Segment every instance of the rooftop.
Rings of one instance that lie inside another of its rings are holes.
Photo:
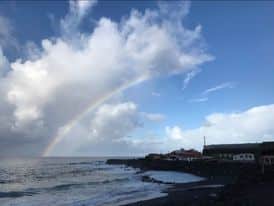
[[[247,143],[245,144],[224,144],[208,145],[204,146],[204,149],[248,149],[253,148],[251,149],[257,148],[261,145],[258,143]]]

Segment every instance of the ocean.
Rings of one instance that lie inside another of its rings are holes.
[[[150,199],[167,195],[162,191],[167,188],[168,184],[163,184],[147,182],[142,181],[143,174],[134,169],[121,165],[106,165],[106,158],[87,158],[0,158],[0,206],[46,206],[50,205],[67,206],[112,206],[125,204],[142,200]],[[155,176],[162,180],[175,178],[175,181],[181,180],[182,182],[195,181],[199,181],[198,177],[185,174],[175,174],[164,172],[150,171],[147,175]]]

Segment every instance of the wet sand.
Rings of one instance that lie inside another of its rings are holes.
[[[210,181],[207,180],[193,183],[175,184],[170,188],[165,191],[168,195],[165,197],[158,198],[150,200],[142,201],[135,203],[124,205],[127,206],[173,206],[190,205],[194,206],[199,205],[212,205],[209,203],[213,203],[216,199],[221,191],[223,191],[223,182],[221,182],[214,180]]]
[[[274,181],[258,182],[245,183],[243,184],[239,182],[231,184],[221,187],[221,183],[226,183],[214,180],[208,180],[197,183],[183,184],[176,184],[171,188],[166,191],[169,194],[165,197],[163,197],[145,201],[141,201],[136,203],[125,205],[123,206],[274,206]]]

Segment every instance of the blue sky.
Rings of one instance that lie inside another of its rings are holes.
[[[186,20],[187,24],[191,26],[199,24],[203,25],[203,36],[209,48],[210,53],[215,56],[215,60],[200,67],[202,71],[191,81],[186,89],[182,90],[184,75],[175,76],[153,81],[139,87],[150,88],[146,95],[140,99],[140,95],[133,95],[134,98],[149,111],[160,112],[164,112],[168,116],[167,120],[168,124],[172,125],[178,123],[187,128],[193,128],[198,126],[203,122],[206,115],[216,112],[224,112],[226,113],[245,110],[255,106],[273,103],[274,99],[273,93],[274,83],[274,76],[273,74],[274,62],[273,56],[274,52],[274,27],[269,25],[274,25],[273,2],[249,2],[249,4],[242,2],[198,2],[194,1],[191,5],[191,10],[189,15]],[[203,91],[226,82],[234,82],[236,86],[232,89],[225,89],[208,94],[208,101],[202,102],[189,102],[190,99],[197,98],[202,98]],[[152,91],[157,91],[162,96],[149,98]],[[137,89],[133,93],[139,94]]]
[[[181,7],[184,9],[189,6],[188,11],[180,20],[183,28],[193,32],[200,24],[199,39],[192,44],[190,49],[211,56],[210,60],[205,60],[187,70],[182,70],[175,75],[171,72],[164,72],[159,75],[126,88],[102,102],[97,108],[87,114],[74,125],[70,132],[63,136],[68,136],[61,145],[69,145],[72,140],[71,136],[84,135],[89,136],[89,131],[99,131],[96,125],[101,118],[95,116],[100,114],[100,106],[107,104],[112,106],[131,102],[138,108],[134,108],[127,104],[129,108],[138,110],[138,124],[117,133],[118,137],[98,143],[100,150],[93,153],[87,152],[83,145],[97,145],[89,140],[82,140],[79,136],[79,147],[75,148],[61,149],[57,145],[52,154],[67,155],[102,154],[109,149],[105,141],[113,142],[114,147],[118,141],[117,149],[107,154],[128,154],[128,151],[135,151],[134,146],[140,147],[144,144],[151,144],[159,137],[161,146],[145,147],[132,153],[139,154],[149,151],[163,151],[177,148],[174,146],[202,148],[199,139],[204,135],[210,135],[209,142],[227,143],[226,139],[235,134],[231,141],[254,141],[273,140],[273,127],[264,126],[256,132],[256,136],[248,137],[247,126],[235,127],[234,122],[241,121],[249,121],[249,119],[241,119],[249,110],[258,109],[260,114],[254,116],[254,121],[269,119],[260,113],[261,109],[271,115],[274,99],[273,93],[274,83],[274,15],[273,11],[274,1],[254,2],[192,1]],[[41,45],[42,40],[47,39],[55,45],[54,39],[65,39],[66,35],[60,22],[64,21],[68,23],[70,19],[65,17],[71,15],[74,19],[73,11],[69,12],[70,8],[69,2],[63,1],[54,2],[49,1],[37,2],[5,1],[0,3],[0,14],[11,27],[10,32],[11,39],[6,37],[3,41],[7,42],[7,46],[2,43],[1,47],[3,54],[10,64],[20,58],[24,61],[34,61],[26,51],[31,41],[33,52],[47,50]],[[100,19],[105,17],[116,23],[130,17],[132,9],[138,10],[143,16],[146,10],[157,11],[159,1],[99,1],[90,7],[77,24],[76,31],[69,31],[74,37],[79,34],[88,36],[95,30]],[[29,111],[31,106],[41,109],[31,117],[35,122],[40,121],[49,128],[51,132],[45,132],[45,128],[37,133],[29,135],[50,137],[66,125],[70,118],[56,116],[56,125],[46,124],[48,119],[47,114],[54,114],[51,108],[58,108],[59,103],[58,96],[55,104],[53,95],[45,97],[46,102],[32,99],[34,94],[30,93],[27,99],[8,99],[9,103],[16,107],[11,109],[11,115],[16,117],[12,124],[16,124],[18,117],[17,110],[24,114],[31,115],[23,112]],[[214,126],[210,130],[202,126],[208,122],[215,125],[219,129],[219,124],[227,124],[227,134],[220,134]],[[72,103],[63,107],[69,110],[74,107],[73,103],[86,105],[84,99],[81,104],[76,101],[78,95],[69,98],[67,94],[68,101]],[[25,148],[18,149],[16,137],[12,141],[4,139],[10,147],[16,147],[19,153],[24,153]],[[43,137],[43,142],[33,154],[37,154],[53,140]],[[123,153],[117,152],[122,143],[130,148]],[[90,122],[94,122],[84,133],[81,128]],[[64,40],[66,44],[78,44],[75,40]],[[193,75],[187,84],[183,84],[192,71]],[[2,134],[14,136],[7,128]],[[184,4],[184,2],[163,2],[167,4]],[[214,114],[222,114],[221,123]],[[23,93],[27,93],[31,86],[27,85]],[[160,120],[151,120],[150,116],[157,116]],[[49,91],[54,93],[59,91],[59,87]],[[9,73],[13,73],[13,66],[9,66]],[[15,136],[27,133],[19,131]],[[75,87],[73,80],[73,84],[63,84],[68,86]],[[177,42],[181,36],[175,36]],[[78,62],[70,62],[75,64],[76,70]],[[89,92],[93,93],[92,89],[86,88]],[[75,110],[81,114],[81,108]],[[100,123],[100,128],[107,128],[113,126],[103,127]],[[30,141],[32,146],[38,143]],[[26,107],[21,112],[22,104]],[[34,128],[28,124],[24,127]],[[127,75],[126,71],[119,76]],[[235,115],[240,119],[233,119]],[[171,142],[175,139],[180,142]],[[213,120],[207,119],[214,116]],[[11,82],[15,79],[7,79]],[[104,131],[103,135],[109,134]],[[119,66],[114,65],[112,69]]]

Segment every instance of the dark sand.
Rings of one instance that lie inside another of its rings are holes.
[[[135,203],[124,205],[127,206],[174,206],[189,205],[193,206],[200,205],[212,205],[210,203],[217,198],[217,196],[223,189],[222,184],[223,186],[223,182],[218,181],[214,180],[210,181],[206,180],[207,181],[196,182],[196,183],[174,184],[169,190],[165,191],[168,195],[166,197],[162,197],[150,200],[142,201]],[[204,203],[208,203],[208,204],[204,204]]]
[[[127,206],[274,206],[274,182],[255,183],[245,184],[244,185],[236,183],[237,184],[230,184],[226,186],[222,187],[206,187],[209,185],[213,186],[222,182],[208,180],[197,183],[185,184],[176,184],[166,192],[169,194],[165,197],[158,198],[126,205]]]

